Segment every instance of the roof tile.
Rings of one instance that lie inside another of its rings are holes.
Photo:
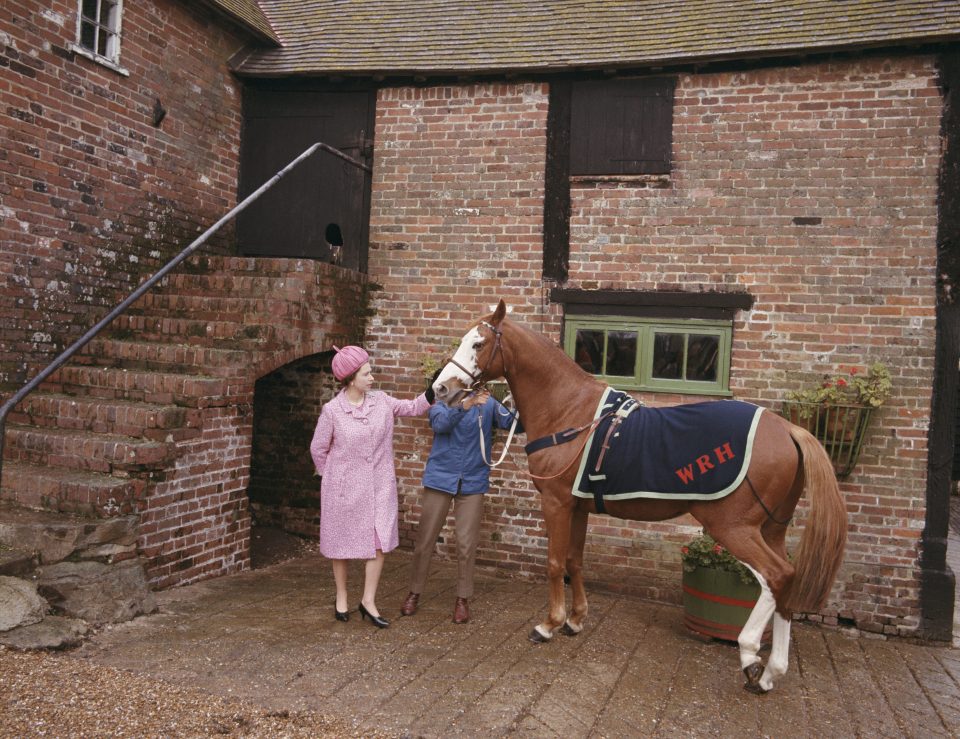
[[[262,38],[276,43],[280,41],[256,0],[206,0],[212,5],[236,20]]]
[[[236,71],[248,75],[333,74],[464,74],[484,72],[536,72],[572,69],[651,66],[742,57],[772,56],[863,47],[910,44],[960,39],[960,0],[536,0],[283,0],[260,0],[260,5],[284,44],[278,49],[257,49],[240,63]],[[219,0],[220,5],[252,5],[241,0]]]

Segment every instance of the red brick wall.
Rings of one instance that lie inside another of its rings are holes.
[[[37,366],[77,337],[176,251],[189,243],[235,202],[240,90],[224,62],[246,42],[205,11],[176,0],[124,4],[121,65],[129,71],[128,77],[67,50],[75,38],[76,0],[26,1],[6,4],[0,22],[0,258],[0,387],[18,386],[35,373]],[[158,98],[169,113],[159,127],[152,126],[152,110]]]
[[[757,302],[735,320],[731,387],[736,397],[778,409],[784,393],[841,366],[883,360],[893,371],[895,395],[874,420],[859,467],[842,486],[850,515],[850,542],[840,579],[821,617],[853,619],[864,629],[890,633],[915,631],[919,619],[917,549],[924,516],[926,440],[933,366],[936,191],[941,103],[931,57],[897,57],[679,77],[674,118],[674,169],[665,188],[630,183],[578,182],[572,190],[570,288],[746,290]],[[560,309],[549,304],[540,261],[547,87],[537,83],[383,90],[378,105],[371,229],[371,278],[385,287],[369,337],[382,388],[402,394],[414,392],[418,360],[428,348],[442,350],[501,295],[516,308],[515,316],[559,341]],[[679,599],[679,545],[699,529],[691,520],[644,525],[594,516],[586,554],[587,577],[599,585],[675,601]],[[525,473],[506,466],[493,475],[495,494],[488,496],[479,560],[499,568],[542,575],[545,551],[538,499]],[[397,441],[404,545],[418,517],[417,494],[431,435],[425,421],[402,424]],[[651,404],[682,402],[692,398],[646,395]],[[821,218],[818,225],[797,225],[793,218]],[[514,464],[525,465],[519,444],[512,454]]]
[[[408,396],[423,389],[417,366],[429,349],[445,353],[475,316],[492,308],[500,297],[506,298],[526,320],[540,324],[545,298],[540,283],[543,177],[547,88],[540,84],[485,84],[460,87],[382,90],[377,103],[376,145],[371,218],[370,278],[385,288],[376,297],[377,316],[370,323],[368,339],[379,384],[389,391]],[[543,557],[538,498],[527,480],[510,471],[508,487],[497,473],[491,478],[501,494],[488,496],[478,561],[515,570],[538,571]],[[433,437],[425,419],[399,422],[395,444],[401,496],[401,541],[408,546],[419,514],[417,506],[422,469]]]
[[[285,471],[288,488],[305,497],[320,497],[309,459],[309,443],[322,401],[331,395],[329,378],[300,379],[298,389],[306,393],[295,415],[282,405],[283,394],[271,392],[276,382],[303,372],[303,368],[327,364],[330,346],[355,342],[361,334],[366,297],[366,277],[330,264],[307,259],[193,258],[184,271],[170,276],[164,285],[140,300],[123,324],[144,341],[206,349],[202,368],[187,367],[189,373],[201,371],[224,381],[221,393],[197,398],[192,428],[198,430],[177,442],[174,462],[155,476],[135,511],[140,514],[138,546],[148,562],[147,573],[152,586],[163,588],[248,568],[250,525],[249,490],[251,477],[269,476],[276,471],[271,452],[286,444],[286,453],[299,462]],[[255,411],[277,413],[284,426],[261,425],[254,436]]]

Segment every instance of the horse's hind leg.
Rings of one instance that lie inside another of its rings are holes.
[[[788,668],[791,621],[775,612],[773,616],[773,630],[771,651],[763,674],[758,683],[759,691],[754,691],[752,687],[747,686],[747,689],[755,692],[767,692],[773,688],[775,679],[785,674]]]
[[[566,571],[570,578],[570,584],[572,595],[571,615],[567,618],[561,632],[569,636],[574,636],[580,633],[588,611],[588,607],[582,572],[583,555],[585,543],[588,518],[588,512],[579,508],[575,508],[572,515],[570,541],[566,567]]]
[[[776,652],[775,666],[765,672],[759,654],[764,629],[776,610],[776,600],[795,575],[790,562],[780,557],[767,543],[757,528],[747,533],[742,529],[727,533],[718,541],[753,572],[762,588],[756,604],[738,638],[740,649],[741,666],[747,678],[746,690],[760,693],[768,691],[772,686],[772,678],[786,671],[786,656],[781,649]],[[782,646],[789,647],[789,630],[786,629],[786,641]]]
[[[789,650],[791,626],[791,621],[775,611],[773,615],[773,622],[771,650],[763,674],[756,683],[748,682],[747,689],[759,693],[767,692],[773,688],[775,680],[787,672],[789,661]],[[786,525],[769,520],[762,526],[762,534],[769,547],[783,560],[788,561],[788,557],[785,543]],[[795,491],[795,497],[799,497],[799,491]]]
[[[774,597],[762,575],[748,565],[761,586],[761,593],[743,628],[738,636],[738,642],[740,653],[741,667],[748,681],[744,686],[748,691],[758,693],[766,692],[769,688],[764,689],[760,688],[761,678],[765,674],[759,653],[761,646],[763,633],[771,618],[774,614],[776,605]]]

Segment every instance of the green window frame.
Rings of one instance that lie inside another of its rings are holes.
[[[600,316],[567,315],[564,327],[564,351],[587,371],[618,389],[709,395],[731,395],[729,387],[731,348],[733,327],[731,320],[642,318],[610,315]]]

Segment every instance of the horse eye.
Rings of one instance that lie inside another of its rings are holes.
[[[473,349],[476,351],[483,347],[484,342],[482,341],[478,341],[473,345]]]

